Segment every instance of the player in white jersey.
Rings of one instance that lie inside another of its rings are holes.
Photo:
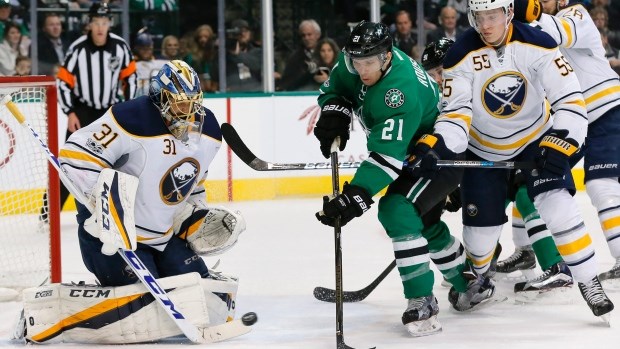
[[[216,211],[206,206],[206,197],[203,185],[211,163],[221,145],[221,130],[213,113],[202,105],[202,94],[198,77],[194,70],[184,62],[176,60],[166,63],[151,80],[149,96],[144,96],[113,106],[98,120],[74,133],[61,149],[59,158],[62,166],[85,194],[90,197],[101,170],[110,168],[139,178],[134,211],[138,245],[136,253],[155,277],[165,277],[193,272],[197,272],[203,277],[207,277],[209,272],[203,260],[196,255],[220,251],[231,246],[236,240],[229,228],[218,238],[212,237],[210,241],[219,240],[220,244],[207,246],[205,240],[190,241],[204,232],[197,222],[204,221],[205,227]],[[102,244],[91,230],[90,213],[80,204],[77,217],[80,246],[85,264],[103,286],[121,286],[134,283],[138,280],[127,268],[122,258],[117,254],[110,256],[99,253]],[[221,213],[220,227],[231,228],[239,217]]]
[[[569,159],[584,141],[587,123],[585,104],[577,77],[551,37],[546,33],[519,22],[512,22],[514,11],[513,0],[469,0],[469,19],[472,26],[449,50],[444,61],[444,78],[442,112],[435,125],[434,132],[442,136],[448,148],[457,153],[467,150],[467,158],[474,160],[501,160],[536,161],[539,169],[525,172],[529,195],[552,234],[562,256],[569,266],[584,298],[595,315],[600,316],[610,312],[614,307],[600,285],[596,271],[597,267],[593,245],[576,203],[571,194],[575,192],[570,170]],[[461,185],[463,203],[464,243],[471,261],[478,272],[483,273],[487,270],[503,226],[507,219],[504,209],[508,183],[508,170],[485,169],[466,169]],[[424,159],[430,167],[436,158],[429,153]],[[554,118],[550,114],[550,107],[555,111]]]
[[[515,4],[515,19],[527,22],[537,20],[537,24],[554,39],[574,70],[579,80],[586,104],[589,125],[584,151],[584,165],[586,190],[598,212],[600,222],[612,256],[616,259],[616,263],[611,270],[600,275],[600,280],[613,280],[616,284],[620,279],[620,185],[618,181],[620,174],[620,79],[610,66],[600,39],[600,34],[586,8],[580,3],[567,0],[525,0],[517,0]]]

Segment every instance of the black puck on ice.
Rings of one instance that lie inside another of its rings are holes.
[[[245,314],[241,317],[241,319],[242,323],[246,326],[251,326],[257,322],[258,318],[257,319],[257,314],[254,312],[249,312]]]

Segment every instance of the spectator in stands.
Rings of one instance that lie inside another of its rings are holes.
[[[248,22],[242,19],[237,19],[232,22],[227,34],[226,47],[226,91],[233,91],[256,92],[262,91],[262,48],[258,46],[253,41],[253,34],[249,26]],[[218,76],[213,77],[217,80]]]
[[[608,17],[614,19],[614,21],[606,23],[610,30],[620,30],[620,23],[616,20],[620,18],[620,12],[615,8],[610,5],[610,0],[592,0],[591,5],[591,10],[595,8],[603,8],[607,11]]]
[[[136,62],[137,86],[136,97],[149,94],[149,90],[150,78],[160,70],[167,61],[165,60],[156,59],[153,53],[154,47],[153,41],[151,35],[147,33],[141,33],[136,37],[133,48],[133,51]]]
[[[605,51],[605,55],[609,62],[611,67],[616,73],[620,75],[620,53],[618,48],[616,48],[609,44],[607,35],[607,31],[603,29],[604,30],[599,30],[601,36],[601,40]]]
[[[42,33],[38,38],[38,73],[42,75],[52,75],[55,66],[62,64],[70,42],[63,36],[61,19],[59,15],[55,13],[48,13],[43,20]]]
[[[448,0],[446,6],[450,6],[456,10],[458,14],[457,21],[457,25],[460,29],[465,30],[470,27],[468,19],[467,9],[468,7],[468,0]]]
[[[336,42],[332,39],[328,38],[325,38],[318,42],[317,47],[318,48],[315,53],[318,66],[317,72],[315,73],[314,78],[315,82],[317,82],[317,90],[320,85],[328,79],[332,68],[336,64],[338,56],[340,50]]]
[[[448,6],[442,8],[440,13],[439,20],[440,27],[428,33],[427,38],[427,42],[433,42],[438,40],[444,37],[451,40],[456,41],[459,36],[465,31],[458,27],[457,26],[457,20],[459,15],[455,8]]]
[[[417,38],[416,34],[412,29],[412,22],[409,11],[404,10],[400,10],[395,15],[395,30],[393,34],[394,41],[394,45],[407,54],[411,56],[412,49],[416,46],[417,42]]]
[[[614,31],[609,29],[608,24],[608,13],[606,9],[602,7],[593,7],[589,12],[592,19],[596,26],[599,31],[603,31],[606,33],[609,43],[614,47],[620,47],[620,31]]]
[[[301,46],[295,50],[286,62],[285,68],[282,77],[278,83],[278,89],[286,91],[307,90],[316,90],[316,83],[313,78],[318,68],[314,53],[321,35],[321,29],[318,23],[312,19],[302,20],[298,28],[298,31],[301,38]]]
[[[24,76],[31,75],[31,73],[32,63],[30,58],[25,56],[19,56],[16,58],[15,67],[15,75],[18,76]]]
[[[10,76],[15,75],[15,64],[16,60],[19,55],[28,56],[28,49],[21,46],[22,39],[22,35],[19,29],[19,26],[9,21],[5,26],[3,41],[0,44],[0,76]]]
[[[161,54],[159,58],[166,60],[172,60],[181,59],[180,46],[179,40],[176,36],[172,35],[168,35],[163,38],[161,46]]]
[[[205,24],[198,27],[194,32],[193,39],[186,42],[188,54],[182,59],[190,65],[191,65],[200,77],[203,92],[212,92],[216,90],[216,86],[212,81],[214,77],[212,73],[214,61],[216,57],[215,36],[212,27],[209,25]]]
[[[23,22],[23,20],[15,15],[12,20],[11,16],[12,9],[11,0],[0,0],[0,42],[4,36],[5,25],[11,22],[17,25],[20,31],[23,36],[28,36],[29,34],[27,27]]]

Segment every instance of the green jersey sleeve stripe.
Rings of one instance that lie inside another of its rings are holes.
[[[402,167],[402,161],[399,161],[393,158],[382,155],[375,152],[370,152],[369,157],[367,160],[370,163],[380,168],[393,179],[395,179],[400,175]]]

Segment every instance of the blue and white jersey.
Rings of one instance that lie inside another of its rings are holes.
[[[459,153],[468,149],[486,160],[497,161],[511,159],[529,144],[539,139],[541,135],[551,128],[568,130],[568,137],[582,144],[586,136],[587,122],[585,104],[577,77],[551,37],[540,30],[518,22],[514,22],[509,26],[506,44],[498,49],[486,45],[472,27],[463,34],[449,50],[443,64],[444,84],[441,104],[442,111],[435,125],[435,132],[442,135],[448,148]],[[550,109],[555,112],[551,117]]]
[[[103,168],[111,168],[138,177],[139,181],[135,205],[135,218],[138,242],[149,245],[158,250],[163,250],[173,233],[172,226],[175,213],[190,196],[197,195],[206,196],[203,184],[208,172],[209,166],[221,145],[222,139],[220,127],[213,113],[205,107],[205,118],[202,128],[201,140],[194,146],[188,146],[174,137],[164,123],[159,111],[147,96],[112,106],[101,118],[72,134],[60,151],[59,159],[63,168],[67,170],[79,188],[89,197],[96,184],[99,173]]]

